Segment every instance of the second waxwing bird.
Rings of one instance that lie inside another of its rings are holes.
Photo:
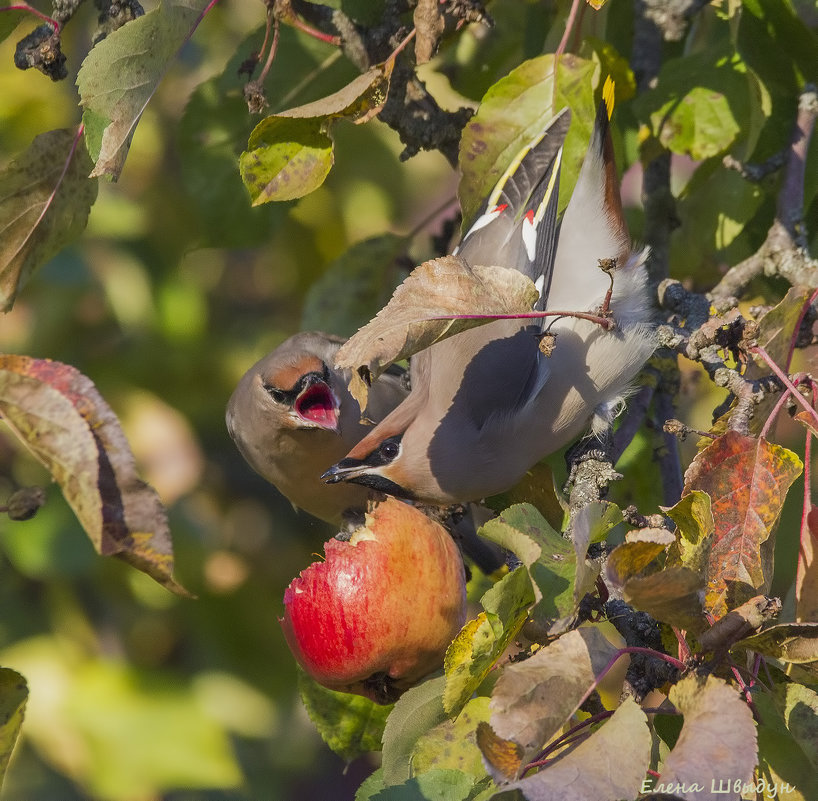
[[[610,331],[592,321],[570,317],[546,318],[532,325],[530,320],[497,320],[438,342],[412,358],[412,393],[323,477],[329,482],[352,482],[404,498],[442,505],[478,500],[504,491],[518,482],[530,467],[589,429],[609,426],[629,386],[655,347],[651,306],[644,261],[647,251],[633,251],[623,214],[609,128],[613,99],[612,86],[606,83],[590,143],[571,200],[557,228],[557,203],[562,145],[571,118],[567,109],[557,115],[539,138],[522,150],[497,183],[459,246],[459,254],[468,264],[514,267],[532,279],[541,293],[536,309],[596,313],[603,305],[612,281],[599,265],[604,258],[614,268],[609,310],[615,325]],[[545,328],[556,335],[556,345],[550,357],[540,352],[539,341]]]
[[[347,391],[348,374],[333,368],[334,356],[344,340],[318,332],[307,332],[294,335],[252,366],[243,376],[228,403],[226,421],[229,433],[249,465],[271,483],[297,507],[325,521],[342,527],[349,515],[365,510],[370,491],[365,486],[347,485],[328,486],[319,479],[323,471],[345,454],[372,428],[362,423],[358,404]],[[398,369],[381,377],[374,385],[371,404],[366,413],[376,422],[381,420],[405,398],[408,392]]]

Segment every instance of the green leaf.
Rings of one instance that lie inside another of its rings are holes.
[[[16,30],[24,18],[29,18],[22,9],[7,9],[0,13],[0,43],[7,38]]]
[[[5,312],[11,308],[18,291],[34,272],[65,246],[75,240],[86,227],[88,216],[97,194],[97,182],[87,177],[92,165],[83,145],[76,142],[76,133],[68,130],[55,130],[36,137],[29,148],[0,173],[0,307]]]
[[[555,531],[535,508],[529,504],[518,504],[507,509],[497,517],[487,522],[480,530],[480,534],[516,554],[528,571],[534,584],[537,604],[532,611],[532,617],[539,625],[546,626],[552,621],[570,616],[574,612],[579,601],[576,597],[578,583],[577,576],[582,577],[579,583],[583,596],[596,577],[585,565],[585,555],[589,541],[583,542],[581,536],[573,544]],[[591,517],[583,527],[586,540],[591,536]]]
[[[444,703],[447,715],[456,715],[485,678],[495,663],[518,633],[528,617],[528,611],[535,598],[531,580],[525,569],[521,567],[506,575],[485,593],[481,601],[486,611],[467,623],[448,648],[445,659],[446,686],[444,696]]]
[[[393,234],[385,234],[356,244],[329,265],[323,275],[312,284],[306,296],[302,321],[302,330],[320,330],[341,336],[350,336],[369,321],[386,303],[397,285],[405,277],[395,261],[406,251],[407,239]]]
[[[453,770],[435,769],[412,778],[401,785],[389,786],[373,795],[368,797],[373,801],[465,801],[471,797],[474,786],[474,779],[466,774]]]
[[[566,207],[591,135],[595,113],[592,80],[596,64],[566,53],[557,60],[551,53],[523,63],[491,87],[483,98],[479,110],[464,129],[461,141],[459,163],[462,176],[458,190],[463,216],[463,228],[467,229],[484,199],[519,151],[541,133],[556,113],[568,105],[572,112],[572,123],[564,144],[560,190],[560,208]]]
[[[333,142],[326,130],[326,122],[319,118],[294,119],[270,116],[261,121],[252,132],[248,144],[248,149],[240,156],[240,168],[242,180],[250,195],[254,206],[271,201],[293,200],[310,193],[323,183],[334,161]]]
[[[107,175],[115,180],[121,173],[135,128],[143,112],[174,57],[196,28],[207,3],[203,0],[164,0],[159,7],[119,28],[93,47],[84,61],[77,77],[80,101],[85,110],[83,120],[86,126],[86,141],[95,164],[91,177]]]
[[[407,691],[399,698],[387,720],[383,738],[383,780],[386,786],[401,784],[411,777],[411,756],[415,746],[420,737],[446,719],[442,698],[445,685],[445,677],[441,676],[423,682]]]
[[[481,696],[469,701],[454,721],[446,720],[422,736],[416,743],[412,756],[412,764],[415,774],[422,774],[434,769],[447,769],[456,770],[477,779],[485,778],[485,769],[483,765],[481,753],[475,742],[475,736],[478,723],[489,720],[489,697]]]
[[[25,678],[15,671],[7,668],[0,668],[0,786],[1,788],[8,764],[23,722],[24,712],[28,697],[28,690]]]
[[[714,535],[715,527],[711,506],[710,495],[697,489],[684,496],[674,507],[662,510],[677,524],[676,541],[668,550],[667,566],[683,566],[706,577],[709,554]]]
[[[329,748],[347,762],[365,753],[380,750],[385,724],[392,707],[377,704],[365,697],[333,691],[320,685],[303,672],[299,670],[298,681],[300,695],[309,716]]]
[[[676,153],[689,155],[695,159],[705,159],[726,151],[740,134],[750,99],[750,90],[742,62],[729,46],[720,45],[697,53],[666,61],[660,71],[657,86],[634,101],[634,111],[641,120],[649,121],[653,133],[665,147]]]

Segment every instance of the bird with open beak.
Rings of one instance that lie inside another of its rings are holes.
[[[228,431],[247,462],[263,477],[274,485],[297,507],[323,520],[339,526],[364,511],[371,493],[367,487],[352,484],[326,485],[318,478],[327,467],[348,452],[372,428],[362,423],[360,407],[347,390],[348,374],[333,367],[335,353],[345,340],[318,332],[304,332],[292,336],[251,367],[243,376],[229,400],[226,416]],[[368,413],[375,422],[383,420],[408,394],[400,369],[383,375],[375,384]]]
[[[560,111],[541,135],[518,154],[492,190],[456,252],[470,265],[496,265],[515,268],[533,280],[540,294],[535,310],[603,313],[614,323],[610,326],[572,316],[532,320],[512,319],[497,320],[441,340],[412,358],[412,393],[323,476],[329,484],[353,483],[400,497],[441,505],[474,501],[505,491],[518,482],[528,469],[590,428],[598,431],[611,424],[634,378],[655,348],[649,288],[644,264],[648,251],[633,249],[623,214],[609,125],[613,102],[612,85],[607,81],[589,145],[573,194],[558,225],[557,206],[562,145],[570,123],[570,111]],[[557,336],[553,352],[547,357],[538,346],[546,329]]]

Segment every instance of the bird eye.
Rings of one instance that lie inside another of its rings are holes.
[[[386,440],[381,445],[379,449],[380,454],[386,461],[390,461],[396,458],[400,449],[398,442],[391,440]]]
[[[271,397],[276,403],[283,404],[288,403],[288,397],[286,392],[269,385],[265,384],[264,388]]]

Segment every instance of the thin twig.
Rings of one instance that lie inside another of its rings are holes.
[[[818,423],[818,413],[797,390],[796,387],[790,379],[778,366],[762,346],[755,346],[749,351],[760,356],[767,364],[773,372],[790,392],[795,399],[801,404],[812,418]]]

